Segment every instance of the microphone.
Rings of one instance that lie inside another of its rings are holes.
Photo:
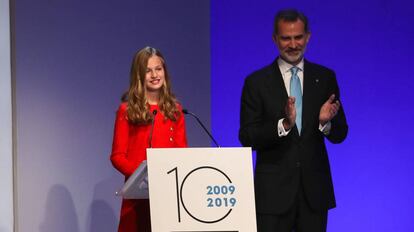
[[[151,124],[151,128],[149,138],[149,148],[152,148],[152,139],[154,127],[155,121],[155,117],[157,113],[157,110],[153,110],[152,112],[153,116]]]
[[[187,115],[190,115],[196,119],[199,124],[204,130],[215,144],[217,147],[221,147],[219,145],[207,129],[201,121],[195,114],[191,112],[186,109],[182,109],[182,112]]]

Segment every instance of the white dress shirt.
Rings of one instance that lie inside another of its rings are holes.
[[[277,61],[278,65],[278,67],[282,75],[286,90],[288,94],[288,96],[291,96],[290,89],[290,82],[292,75],[291,68],[295,66],[288,63],[279,57]],[[299,78],[301,86],[302,94],[303,96],[304,91],[303,87],[304,71],[304,59],[302,59],[296,66],[298,69],[297,75]],[[289,134],[290,130],[285,130],[283,126],[283,120],[286,118],[283,118],[278,121],[278,133],[279,137],[286,136]],[[329,122],[323,126],[319,123],[319,130],[325,134],[326,135],[328,135],[330,131],[331,127],[331,123]]]

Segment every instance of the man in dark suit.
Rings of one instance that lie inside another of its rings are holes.
[[[334,72],[328,68],[309,62],[303,58],[305,50],[311,34],[308,28],[308,22],[306,16],[295,10],[282,10],[275,16],[273,39],[279,50],[279,57],[271,64],[253,73],[246,78],[242,92],[241,105],[239,138],[243,146],[250,146],[257,151],[257,159],[255,173],[255,189],[258,232],[291,232],[326,231],[328,209],[335,207],[335,200],[327,151],[325,145],[325,138],[334,143],[341,143],[346,137],[348,128],[344,112],[339,99],[339,90]]]

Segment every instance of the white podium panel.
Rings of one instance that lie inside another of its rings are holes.
[[[254,198],[252,153],[250,148],[175,148],[171,149],[147,149],[148,173],[152,232],[182,232],[186,231],[197,232],[256,232],[256,222]]]

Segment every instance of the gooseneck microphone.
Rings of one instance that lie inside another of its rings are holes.
[[[217,147],[221,147],[219,145],[207,129],[201,121],[195,114],[191,112],[186,109],[182,109],[182,112],[187,115],[190,115],[196,119],[199,124],[204,130],[215,144]]]
[[[152,113],[153,115],[151,124],[151,128],[149,138],[149,148],[152,148],[152,140],[154,127],[155,121],[155,117],[157,113],[157,110],[153,110]]]

